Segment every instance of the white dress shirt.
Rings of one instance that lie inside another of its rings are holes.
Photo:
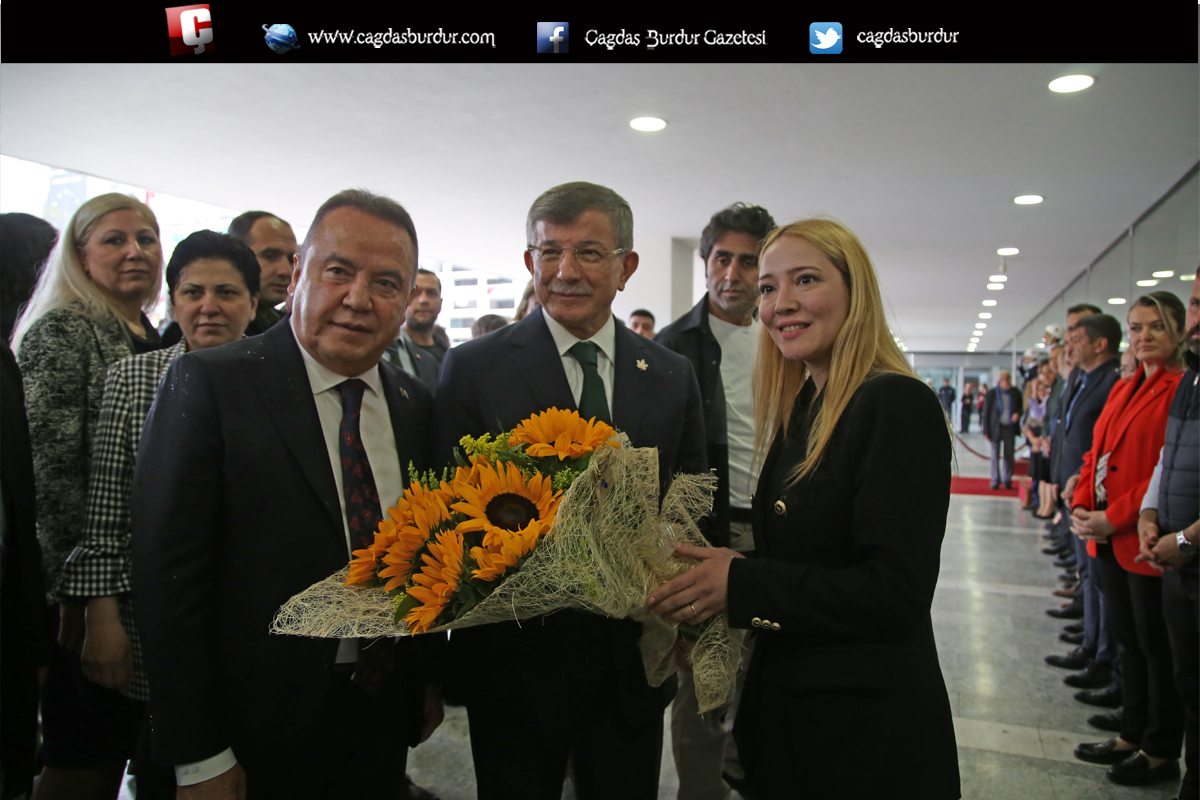
[[[584,375],[582,366],[569,351],[572,346],[581,341],[591,341],[598,347],[597,368],[604,385],[609,412],[611,418],[613,407],[613,394],[615,347],[615,320],[611,313],[607,321],[597,333],[589,339],[581,340],[547,314],[543,308],[543,315],[559,353],[567,380],[577,407],[580,401],[583,388]]]
[[[357,377],[366,383],[360,416],[360,432],[380,499],[383,514],[403,493],[403,477],[389,411],[377,365]],[[347,520],[343,476],[340,458],[339,435],[342,413],[341,395],[336,386],[349,378],[332,371],[317,362],[297,340],[312,390],[337,490],[342,514],[343,530],[347,544],[347,562],[353,549],[360,549],[361,542],[351,541]],[[191,785],[216,777],[232,768],[237,762],[232,749],[228,748],[217,755],[205,760],[175,767],[177,786]],[[339,642],[336,663],[349,663],[357,661],[358,639],[348,638]]]

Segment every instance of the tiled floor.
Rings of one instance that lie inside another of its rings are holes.
[[[1067,673],[1044,664],[1043,656],[1070,649],[1056,640],[1061,624],[1043,613],[1056,601],[1049,592],[1058,585],[1049,559],[1040,554],[1042,522],[1021,510],[1016,499],[955,495],[951,501],[941,565],[941,577],[932,609],[941,662],[955,717],[963,795],[966,800],[1095,800],[1105,799],[1156,800],[1174,797],[1176,785],[1141,788],[1120,787],[1107,782],[1103,768],[1077,761],[1071,753],[1078,742],[1103,740],[1110,735],[1091,728],[1085,719],[1097,710],[1072,700],[1072,690],[1060,682]],[[409,771],[417,783],[434,791],[444,800],[473,800],[475,793],[465,715],[461,709],[449,709],[447,720],[431,740],[410,753]],[[675,798],[678,785],[668,740],[665,744],[659,798]],[[988,463],[959,448],[959,474],[987,477]],[[972,434],[968,442],[978,451],[987,452],[983,438]]]

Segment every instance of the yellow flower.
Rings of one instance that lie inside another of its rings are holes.
[[[551,479],[537,473],[529,479],[512,463],[494,465],[478,462],[474,466],[479,483],[475,486],[466,481],[455,481],[454,490],[464,499],[451,507],[469,517],[456,528],[461,532],[484,531],[483,546],[491,548],[499,532],[524,533],[532,531],[535,537],[550,530],[561,498],[561,492],[554,493]]]
[[[430,628],[458,588],[462,572],[463,544],[462,535],[456,529],[439,533],[429,545],[429,552],[421,556],[424,566],[412,576],[413,585],[407,589],[407,594],[423,604],[411,610],[405,617],[406,625],[412,633],[422,633]]]
[[[512,431],[509,441],[510,447],[522,443],[527,444],[526,454],[536,457],[557,456],[560,460],[583,457],[606,444],[615,448],[620,446],[615,440],[615,430],[605,423],[594,418],[585,422],[577,412],[551,408],[524,421]]]
[[[405,583],[412,566],[405,568],[403,562],[412,560],[417,549],[429,538],[431,530],[448,519],[450,515],[448,504],[454,497],[449,486],[443,481],[439,489],[430,490],[415,482],[388,512],[389,519],[382,520],[371,545],[367,548],[354,551],[346,584],[366,583],[376,577],[391,578],[384,588],[389,591]]]
[[[535,526],[530,526],[523,531],[515,533],[501,533],[496,536],[491,547],[487,548],[477,547],[471,549],[471,554],[479,567],[471,572],[474,577],[481,580],[492,581],[502,576],[508,568],[516,565],[517,561],[531,551],[540,537]]]

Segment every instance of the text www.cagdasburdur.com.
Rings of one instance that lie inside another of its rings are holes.
[[[445,32],[441,27],[436,31],[414,31],[410,28],[400,31],[390,29],[382,32],[362,32],[337,30],[330,32],[324,30],[308,33],[311,44],[345,44],[370,45],[377,49],[387,45],[487,45],[495,48],[495,33],[455,32]]]

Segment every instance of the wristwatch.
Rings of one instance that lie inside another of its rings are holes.
[[[1183,555],[1189,558],[1193,557],[1197,554],[1198,550],[1197,546],[1188,541],[1184,533],[1181,531],[1175,534],[1176,539],[1179,552]]]

